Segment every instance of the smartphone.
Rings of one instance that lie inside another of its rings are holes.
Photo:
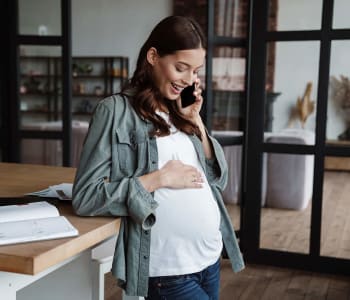
[[[193,94],[193,93],[195,89],[195,83],[193,83],[193,85],[187,87],[183,89],[183,90],[180,95],[181,95],[181,103],[183,108],[184,108],[191,105],[195,102],[196,98]]]

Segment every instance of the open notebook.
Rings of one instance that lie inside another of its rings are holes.
[[[0,245],[19,243],[26,242],[60,238],[76,236],[78,235],[78,231],[64,216],[60,216],[56,207],[44,201],[18,205],[9,205],[0,207]]]

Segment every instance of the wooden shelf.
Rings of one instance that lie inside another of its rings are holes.
[[[325,170],[334,171],[350,171],[350,157],[342,157],[330,156],[326,156],[325,159]],[[350,147],[350,141],[344,140],[326,140],[326,144],[327,146],[338,147]]]
[[[92,97],[92,98],[96,97],[98,98],[105,97],[109,94],[103,94],[99,95],[91,93],[82,94],[74,93],[71,95],[74,97]]]
[[[332,171],[350,171],[350,157],[340,157],[326,156],[325,159],[325,167],[324,165],[325,170]]]
[[[77,111],[72,113],[74,115],[84,115],[89,116],[92,114],[88,112],[81,112]]]
[[[27,114],[47,114],[51,112],[47,110],[22,110],[19,112]],[[52,110],[51,113],[53,113]]]
[[[102,79],[106,76],[109,76],[106,74],[107,75],[101,74],[102,75],[86,74],[79,74],[77,75],[72,75],[73,79]]]
[[[32,78],[30,77],[37,78],[42,78],[53,77],[56,75],[50,74],[22,74],[19,76],[26,78]]]
[[[53,95],[56,93],[52,92],[47,92],[43,93],[39,92],[28,92],[24,93],[20,93],[20,96],[46,96]]]
[[[328,145],[335,146],[350,146],[350,140],[326,140],[326,144]]]
[[[53,114],[54,112],[52,111],[35,110],[22,110],[19,112],[29,114],[46,114],[51,113]],[[73,115],[91,115],[91,113],[89,112],[77,111],[72,112]],[[60,111],[55,112],[60,115],[62,112]]]

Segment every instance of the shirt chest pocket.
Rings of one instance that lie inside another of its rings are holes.
[[[116,129],[117,143],[117,152],[119,165],[121,170],[125,175],[130,176],[135,174],[136,170],[140,168],[140,166],[144,164],[146,160],[146,134],[142,130],[138,130],[126,131],[118,128]]]

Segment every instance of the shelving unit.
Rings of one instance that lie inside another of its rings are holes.
[[[52,56],[22,56],[20,59],[20,86],[19,90],[20,106],[20,113],[21,125],[29,122],[52,121],[56,121],[61,119],[62,109],[62,73],[60,69],[61,63],[61,58]],[[127,57],[118,56],[114,57],[98,56],[91,56],[87,57],[73,57],[72,79],[72,112],[75,119],[85,120],[89,119],[98,101],[109,95],[118,92],[129,76],[129,63]]]

